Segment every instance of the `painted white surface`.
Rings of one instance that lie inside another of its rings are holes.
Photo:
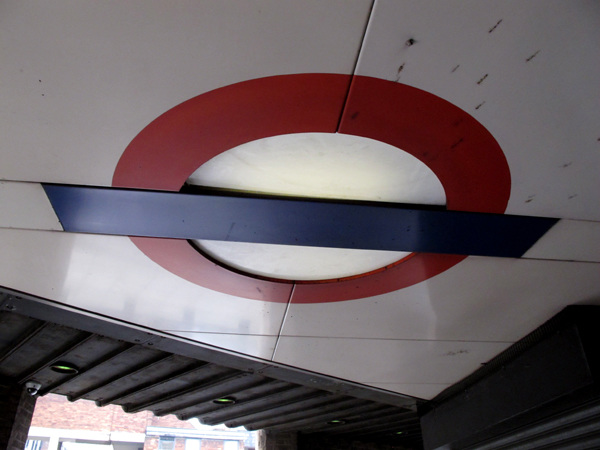
[[[41,185],[37,183],[29,183],[0,181],[0,228],[9,228],[40,229],[62,231],[63,229]]]
[[[280,279],[295,280],[326,280],[362,274],[387,266],[411,254],[410,252],[398,252],[312,247],[234,242],[199,240],[195,241],[200,248],[214,258],[230,267],[238,269],[248,273]]]
[[[600,3],[593,0],[569,2],[558,0],[503,1],[487,0],[465,0],[402,2],[391,0],[378,0],[375,7],[357,69],[358,74],[396,81],[428,91],[449,101],[472,115],[492,133],[507,156],[512,178],[512,191],[507,213],[576,219],[600,220],[597,176],[600,165],[599,138],[600,109],[597,102],[600,97],[600,69],[598,47],[600,40]],[[412,37],[414,45],[406,45]]]
[[[297,133],[270,137],[249,142],[229,150],[213,158],[195,171],[188,180],[191,184],[240,190],[268,194],[339,199],[437,205],[446,205],[445,193],[440,181],[430,168],[409,153],[388,144],[368,138],[343,134],[319,133]]]
[[[541,259],[552,259],[570,261],[577,261],[600,262],[600,222],[564,220],[561,220],[554,226],[533,246],[523,255],[524,258]]]
[[[229,333],[277,335],[285,309],[285,304],[237,298],[201,287],[180,278],[163,269],[140,252],[127,237],[75,234],[60,232],[50,232],[0,229],[0,247],[13,258],[0,258],[0,285],[12,288],[119,319],[160,330],[181,331],[199,331],[211,333]],[[218,345],[215,337],[212,343]]]
[[[291,304],[285,319],[281,335],[288,336],[338,337],[344,338],[454,340],[515,342],[571,303],[600,304],[600,264],[551,261],[538,261],[501,258],[469,257],[458,265],[436,277],[408,288],[375,297],[336,303],[308,304]]]
[[[171,331],[169,333],[201,343],[223,348],[228,350],[268,360],[271,360],[277,340],[277,336],[238,334],[214,333],[204,333],[180,331]]]
[[[288,337],[280,337],[274,359],[277,362],[288,364],[365,384],[397,383],[407,385],[403,393],[410,395],[423,394],[423,388],[413,385],[426,385],[433,395],[444,389],[443,385],[455,383],[503,350],[508,347],[508,343],[427,341],[417,340],[348,339]],[[432,383],[439,385],[439,391],[431,387]],[[339,357],[339,355],[348,355],[348,357]]]
[[[0,110],[1,152],[0,179],[99,185],[109,185],[117,162],[125,148],[140,130],[165,111],[188,99],[213,89],[249,79],[274,75],[306,72],[351,73],[357,56],[372,0],[308,0],[300,2],[216,0],[170,3],[155,0],[101,1],[46,1],[39,3],[17,1],[2,2],[0,6],[0,96],[3,106]]]

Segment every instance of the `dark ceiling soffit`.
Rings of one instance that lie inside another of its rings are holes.
[[[6,288],[0,286],[0,311],[12,311],[42,321],[73,328],[84,333],[92,333],[150,349],[156,350],[199,360],[228,368],[328,392],[338,395],[344,395],[416,411],[418,399],[378,389],[291,367],[262,360],[204,344],[195,342],[103,316]]]
[[[478,448],[481,443],[502,435],[509,436],[516,428],[526,435],[530,424],[540,423],[549,417],[563,414],[591,401],[594,409],[600,397],[600,330],[597,325],[600,320],[600,306],[578,306],[568,307],[527,336],[493,359],[483,367],[421,407],[421,422],[426,449],[455,448]],[[599,415],[594,427],[600,423]]]
[[[292,197],[256,196],[241,193],[209,190],[198,193],[169,192],[50,184],[42,185],[65,231],[115,235],[195,239],[361,249],[504,257],[520,257],[559,220],[551,218],[453,211],[438,207],[377,202],[355,202]]]

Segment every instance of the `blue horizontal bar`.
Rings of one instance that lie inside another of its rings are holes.
[[[302,198],[265,197],[216,193],[196,194],[45,184],[44,188],[65,231],[115,235],[160,237],[295,245],[308,246],[509,257],[520,257],[545,233],[556,223],[558,219],[510,215],[449,211],[386,203],[327,201]]]

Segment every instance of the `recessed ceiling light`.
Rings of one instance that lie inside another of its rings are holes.
[[[58,373],[65,374],[75,374],[79,373],[79,369],[73,364],[66,362],[61,362],[63,361],[52,364],[50,367],[51,370]]]
[[[235,398],[231,397],[223,397],[221,398],[220,398],[213,400],[213,403],[223,405],[236,403],[236,402]]]
[[[347,423],[343,420],[337,419],[335,419],[328,422],[326,423],[329,425],[341,425]]]

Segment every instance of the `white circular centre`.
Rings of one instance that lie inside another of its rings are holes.
[[[443,188],[438,178],[426,165],[408,153],[387,144],[367,138],[341,134],[317,133],[303,133],[276,136],[249,142],[218,155],[197,169],[188,180],[189,184],[269,194],[416,204],[444,205],[446,200]],[[257,244],[200,240],[195,243],[213,258],[233,268],[257,275],[293,280],[317,280],[341,278],[369,272],[390,264],[411,254],[407,252],[396,252]]]

